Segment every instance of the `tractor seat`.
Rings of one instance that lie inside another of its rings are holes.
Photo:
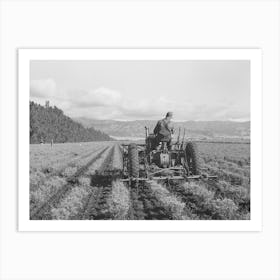
[[[166,143],[170,141],[170,137],[161,135],[158,135],[157,138],[158,142],[166,142]]]

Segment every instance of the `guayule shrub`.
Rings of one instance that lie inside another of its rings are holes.
[[[250,192],[247,188],[240,186],[234,186],[227,182],[223,181],[219,181],[216,187],[217,189],[216,191],[217,195],[222,197],[223,198],[229,198],[235,202],[236,203],[249,203],[250,201]]]
[[[228,182],[233,185],[237,185],[242,186],[240,185],[247,187],[250,185],[250,177],[248,177],[244,175],[246,173],[236,173],[229,171],[230,170],[220,168],[208,164],[204,166],[208,169],[208,172],[212,174],[218,176],[219,180],[224,180]]]
[[[39,170],[31,170],[30,175],[30,192],[32,192],[36,190],[45,180],[46,179],[46,175],[42,172]]]
[[[189,182],[191,183],[186,183],[181,186],[179,186],[179,190],[180,190],[184,198],[184,202],[185,202],[187,207],[191,210],[191,212],[197,215],[202,219],[210,219],[211,215],[211,210],[210,212],[209,205],[210,201],[214,199],[214,193],[208,190],[203,186],[193,182]]]
[[[70,219],[71,217],[76,215],[83,207],[83,199],[88,196],[89,192],[88,191],[84,189],[79,187],[76,187],[71,190],[70,194],[63,199],[58,207],[51,210],[52,218],[55,219]]]
[[[234,218],[238,217],[236,211],[238,210],[238,206],[230,199],[224,198],[226,199],[220,199],[214,200],[209,203],[209,208],[211,209],[212,213],[212,219],[216,219],[229,220],[236,219]]]
[[[83,177],[79,179],[79,184],[71,190],[69,194],[65,197],[62,200],[57,207],[52,209],[51,211],[52,219],[73,219],[80,212],[84,209],[84,206],[87,199],[93,190],[93,189],[90,184],[90,179],[88,178],[83,178]]]
[[[190,198],[191,199],[199,203],[203,203],[206,201],[212,200],[214,197],[214,193],[208,190],[202,185],[198,184],[194,182],[189,182],[191,183],[186,183],[182,185],[183,191],[184,189],[184,194]]]
[[[83,174],[87,175],[92,175],[96,173],[96,172],[102,165],[110,153],[111,149],[113,149],[111,146],[110,148],[103,152],[99,158],[90,166],[89,166],[88,170]]]
[[[184,210],[185,206],[186,205],[182,202],[176,197],[169,192],[166,188],[161,185],[151,181],[152,182],[148,182],[149,185],[153,193],[167,211],[171,212],[173,217],[176,219],[182,219],[183,217]]]
[[[238,207],[232,200],[227,198],[221,199],[214,199],[215,194],[211,191],[207,190],[204,186],[194,183],[186,183],[183,185],[185,200],[186,204],[198,215],[199,215],[201,219],[234,219],[240,216],[237,214]]]
[[[31,208],[35,206],[34,205],[38,206],[45,202],[49,198],[54,194],[56,193],[58,189],[62,187],[66,183],[65,179],[57,176],[53,176],[55,177],[48,178],[48,180],[38,186],[38,187],[35,191],[31,191],[30,194],[30,204]]]
[[[118,181],[114,181],[112,184],[112,191],[107,201],[107,203],[109,207],[109,211],[111,214],[113,219],[120,219],[118,220],[126,219],[128,215],[128,213],[130,206],[130,198],[128,189],[126,188],[122,182]]]

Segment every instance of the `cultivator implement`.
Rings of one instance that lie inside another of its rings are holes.
[[[196,175],[160,175],[161,172],[172,170],[170,171],[179,170],[183,170],[180,168],[176,169],[170,168],[172,169],[166,169],[157,171],[150,174],[149,173],[147,177],[128,177],[120,179],[120,181],[124,182],[141,181],[150,181],[152,180],[161,182],[164,181],[184,181],[189,182],[187,181],[206,180],[213,180],[217,179],[217,176],[213,175],[209,175],[205,173],[204,174]]]
[[[152,181],[150,180],[157,181],[178,181],[182,180],[187,182],[193,180],[204,180],[217,179],[217,176],[211,175],[209,176],[196,175],[192,176],[185,177],[181,176],[163,176],[147,178],[130,178],[120,179],[120,181],[124,182],[143,181]]]

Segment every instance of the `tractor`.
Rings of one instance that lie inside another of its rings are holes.
[[[196,143],[191,141],[185,141],[185,131],[182,139],[180,139],[180,128],[177,141],[168,146],[168,143],[164,141],[160,142],[157,141],[157,137],[153,133],[149,133],[149,129],[145,126],[145,143],[141,144],[131,143],[122,145],[123,149],[123,172],[122,181],[128,182],[130,183],[134,181],[146,181],[151,180],[158,181],[181,180],[187,181],[192,180],[207,179],[216,178],[216,176],[210,176],[202,172],[199,154]]]

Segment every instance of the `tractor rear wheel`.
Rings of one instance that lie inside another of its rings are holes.
[[[137,145],[133,143],[128,146],[128,168],[129,176],[134,178],[138,178],[139,176],[139,161]]]
[[[188,142],[185,149],[186,157],[186,162],[190,171],[192,175],[200,175],[201,164],[200,157],[197,147],[196,143],[192,142]]]

